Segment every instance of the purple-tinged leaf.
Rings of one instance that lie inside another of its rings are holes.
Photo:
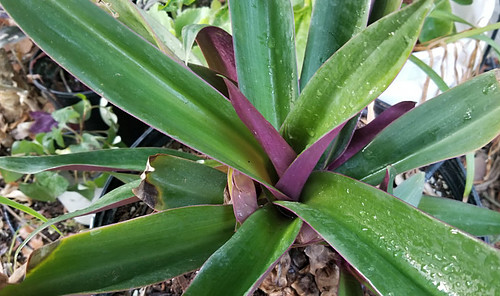
[[[32,124],[30,128],[30,132],[36,134],[44,132],[49,132],[51,131],[53,127],[57,127],[58,124],[56,120],[52,117],[50,113],[45,112],[41,111],[35,111],[29,113],[31,117],[35,120],[33,124]]]
[[[389,185],[390,179],[391,181],[389,169],[387,169],[384,178],[379,187],[379,189],[384,191],[387,192],[388,192]]]
[[[394,168],[393,166],[387,166],[385,176],[379,187],[379,189],[384,191],[392,195],[393,194],[394,186],[393,186],[395,178],[397,173]]]
[[[258,209],[257,199],[257,195],[254,183],[252,179],[241,173],[230,168],[228,175],[228,182],[229,192],[233,206],[233,210],[235,215],[236,220],[240,223],[242,223],[253,213]]]
[[[236,112],[245,125],[250,129],[269,157],[274,166],[279,177],[282,176],[296,157],[296,153],[294,151],[282,137],[278,131],[268,122],[231,81],[224,79],[228,88],[231,103],[234,107]]]
[[[288,168],[285,173],[280,179],[276,185],[276,187],[293,200],[297,201],[298,200],[303,187],[317,163],[320,158],[333,139],[337,136],[346,123],[345,122],[338,126],[325,135],[299,155]]]
[[[289,197],[285,194],[279,190],[274,187],[268,186],[270,185],[263,184],[271,193],[277,200],[280,200],[293,201],[293,199]]]
[[[201,50],[210,68],[216,71],[235,82],[237,82],[237,73],[236,69],[232,36],[222,29],[213,26],[209,26],[200,30],[196,38],[197,43]]]
[[[368,144],[379,133],[391,123],[398,118],[410,110],[415,106],[415,102],[405,101],[393,106],[383,112],[367,125],[355,131],[349,145],[343,154],[340,156],[328,166],[328,170],[333,170],[341,165]]]

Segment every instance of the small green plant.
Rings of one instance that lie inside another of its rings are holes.
[[[445,207],[403,187],[394,192],[400,199],[373,185],[390,190],[387,170],[399,173],[477,149],[499,134],[500,88],[497,70],[479,76],[415,108],[413,103],[405,102],[392,107],[364,128],[356,129],[359,113],[387,87],[410,55],[433,1],[421,0],[384,17],[372,17],[373,24],[367,27],[370,1],[315,1],[302,70],[298,72],[294,35],[294,15],[290,0],[229,0],[232,35],[216,27],[202,27],[196,38],[209,67],[185,65],[145,22],[140,13],[128,18],[115,6],[123,24],[88,1],[60,1],[0,0],[17,23],[47,52],[91,88],[131,114],[203,154],[205,158],[162,148],[104,150],[43,157],[0,157],[0,167],[23,174],[58,168],[143,171],[141,180],[134,180],[112,191],[83,212],[94,211],[140,198],[158,213],[67,237],[35,251],[29,260],[24,281],[0,289],[0,295],[58,295],[120,290],[150,284],[202,267],[185,295],[249,295],[256,289],[266,273],[290,247],[323,241],[333,247],[344,259],[341,277],[356,277],[366,287],[379,295],[495,295],[500,274],[500,253],[461,230],[438,220],[402,200],[421,205],[434,215]],[[363,295],[359,281],[342,281],[339,288]],[[223,203],[226,185],[231,201]],[[43,223],[42,228],[54,223],[57,219]],[[409,182],[419,183],[418,175]]]
[[[118,127],[117,117],[112,111],[111,107],[101,106],[92,106],[85,97],[81,95],[81,101],[73,105],[55,111],[50,114],[42,111],[32,112],[31,115],[35,120],[30,130],[34,135],[33,140],[23,140],[14,142],[11,151],[12,155],[18,156],[23,155],[56,155],[105,149],[116,148],[120,146],[120,139],[117,135]],[[94,196],[95,188],[102,187],[102,178],[96,179],[96,173],[74,171],[70,174],[51,171],[45,171],[33,175],[32,181],[19,183],[19,189],[28,196],[36,200],[45,201],[54,201],[60,195],[66,191],[76,191],[91,200]],[[99,109],[102,120],[107,129],[100,131],[85,129],[85,122],[90,119],[91,112],[95,108]],[[3,171],[7,182],[16,181],[23,175],[16,173]]]

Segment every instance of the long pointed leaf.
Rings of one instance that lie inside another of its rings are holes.
[[[163,148],[123,148],[121,149],[110,149],[59,155],[43,156],[0,157],[0,168],[15,172],[26,174],[32,174],[41,172],[47,170],[63,169],[97,171],[119,170],[136,171],[144,171],[149,156],[157,154],[168,154],[192,160],[199,160],[197,156],[171,149]]]
[[[231,207],[227,206],[199,206],[171,210],[139,218],[122,223],[95,229],[65,238],[55,243],[43,247],[35,251],[30,258],[26,277],[22,283],[9,285],[0,291],[1,296],[21,295],[26,296],[78,294],[124,289],[151,284],[196,269],[216,250],[230,238],[234,231],[235,222]]]
[[[421,201],[422,193],[424,189],[425,181],[425,172],[419,172],[412,176],[399,185],[394,189],[392,194],[397,197],[415,207],[417,207]]]
[[[299,218],[292,220],[284,217],[275,209],[270,207],[259,210],[249,217],[233,237],[210,257],[200,270],[198,274],[184,295],[247,295],[257,288],[258,281],[291,245],[294,241],[302,224]]]
[[[35,236],[47,227],[52,226],[56,223],[69,219],[113,208],[134,202],[140,201],[134,196],[132,189],[136,187],[141,183],[137,180],[117,188],[106,194],[92,203],[91,205],[83,209],[77,210],[48,220],[31,232],[19,246],[16,251],[16,256],[27,243]]]
[[[162,42],[145,19],[139,8],[130,0],[108,0],[105,2],[98,0],[91,0],[97,3],[103,10],[107,12],[137,33],[156,46],[164,52],[174,58],[179,59],[167,45]]]
[[[291,4],[289,0],[249,0],[245,1],[229,0],[239,86],[242,92],[249,100],[276,129],[279,129],[282,123],[289,112],[298,95],[298,78],[295,53],[293,13]]]
[[[287,141],[298,153],[344,121],[361,111],[366,105],[377,97],[392,81],[407,59],[413,47],[424,19],[432,3],[432,0],[423,0],[416,2],[402,10],[375,23],[354,37],[333,55],[317,72],[311,79],[301,94],[297,103],[284,122],[281,132]]]
[[[345,151],[341,156],[328,166],[328,170],[333,170],[342,164],[358,152],[371,141],[379,133],[391,123],[414,107],[416,103],[404,101],[392,106],[383,112],[367,125],[355,131],[349,144]]]
[[[14,208],[24,212],[42,221],[43,222],[47,222],[48,220],[47,218],[28,206],[15,202],[15,201],[5,197],[1,196],[0,197],[0,204],[6,205]],[[53,226],[51,227],[53,227],[55,231],[62,235],[62,234],[57,227]]]
[[[231,102],[241,119],[253,133],[268,155],[280,177],[283,175],[289,166],[294,160],[296,156],[295,152],[288,144],[279,133],[247,99],[231,81],[225,80],[230,96]]]
[[[372,5],[369,22],[372,23],[385,16],[399,9],[401,5],[402,1],[403,0],[372,0]]]
[[[366,27],[367,23],[370,0],[343,0],[339,1],[323,0],[316,0],[313,9],[310,29],[308,37],[304,61],[300,78],[300,85],[302,90],[309,80],[323,63],[352,37]]]
[[[462,84],[415,108],[398,119],[385,129],[369,144],[340,167],[336,171],[373,184],[380,182],[388,165],[392,165],[398,173],[444,159],[455,157],[474,150],[486,144],[500,132],[500,123],[498,116],[500,109],[500,85],[496,78],[500,73],[496,71],[491,71]]]
[[[500,235],[500,213],[496,211],[490,210],[451,199],[427,196],[423,196],[418,207],[423,211],[451,225],[476,236],[495,235]]]
[[[299,155],[286,171],[284,175],[280,179],[276,185],[276,188],[280,190],[293,200],[297,201],[298,200],[303,187],[316,165],[316,164],[328,146],[344,126],[343,124],[334,129]]]
[[[494,295],[498,293],[498,279],[500,275],[500,252],[478,240],[450,226],[438,221],[383,191],[344,176],[325,172],[319,172],[312,175],[303,191],[303,204],[281,201],[277,202],[296,213],[309,224],[357,270],[358,270],[381,295]]]
[[[57,1],[1,0],[3,6],[31,38],[48,54],[90,87],[119,107],[183,143],[255,178],[265,181],[269,181],[266,170],[267,158],[257,142],[249,131],[239,119],[230,103],[218,92],[183,65],[176,62],[90,2],[77,0]]]
[[[234,52],[232,36],[230,34],[218,27],[209,26],[201,29],[196,38],[197,43],[202,51],[207,62],[210,68],[220,73],[226,77],[236,82],[238,81]]]

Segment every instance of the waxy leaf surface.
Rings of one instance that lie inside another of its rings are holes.
[[[399,173],[444,159],[455,157],[474,150],[483,146],[500,133],[500,121],[498,116],[500,112],[500,85],[497,79],[500,72],[496,71],[490,71],[462,84],[415,108],[396,120],[384,130],[370,143],[335,171],[372,184],[379,183],[383,177],[387,166],[392,165]]]
[[[269,182],[266,167],[268,160],[265,154],[251,133],[239,119],[231,105],[222,95],[183,65],[173,60],[89,1],[72,0],[58,1],[2,0],[2,5],[28,35],[50,56],[95,91],[105,97],[114,104],[175,139],[191,147],[247,174],[253,178]]]
[[[198,206],[171,210],[139,218],[122,223],[95,229],[65,238],[57,242],[43,247],[35,251],[30,258],[26,277],[22,283],[8,286],[0,291],[1,296],[21,295],[26,296],[80,294],[85,294],[100,291],[122,290],[158,282],[198,268],[207,258],[230,238],[234,231],[235,220],[230,206]]]
[[[349,144],[344,152],[332,163],[327,168],[331,170],[339,166],[358,152],[372,140],[379,133],[391,123],[402,115],[407,112],[415,106],[415,102],[403,101],[391,107],[383,112],[365,126],[354,131]]]
[[[233,37],[238,78],[239,88],[248,99],[276,129],[279,129],[284,120],[298,96],[298,78],[295,53],[293,12],[290,0],[249,0],[245,1],[231,0],[229,4],[231,16]]]
[[[300,85],[302,90],[309,80],[326,60],[357,33],[366,27],[368,18],[368,12],[369,0],[342,0],[338,1],[324,0],[316,0],[313,8],[309,33],[306,48],[304,62],[300,78]]]
[[[200,159],[195,155],[165,148],[123,148],[121,149],[110,149],[59,155],[41,156],[0,157],[0,168],[11,171],[26,174],[33,174],[48,170],[62,169],[73,170],[102,171],[118,170],[137,171],[142,171],[145,169],[147,162],[149,156],[157,154],[168,154],[192,160]]]
[[[416,2],[402,10],[375,23],[364,30],[354,37],[325,62],[308,83],[302,92],[297,102],[283,124],[281,131],[288,143],[299,153],[335,127],[352,117],[378,96],[392,81],[407,59],[414,45],[425,17],[432,3],[430,0],[425,0]]]
[[[382,295],[494,295],[498,293],[498,279],[500,275],[500,252],[472,237],[423,213],[413,207],[382,191],[353,179],[341,175],[325,172],[317,172],[312,174],[305,187],[301,198],[303,203],[280,201],[276,203],[290,209],[311,226],[361,274],[366,278],[371,286]]]
[[[256,289],[259,281],[264,273],[287,251],[294,241],[301,227],[302,223],[300,219],[290,219],[285,217],[272,207],[267,207],[257,211],[246,220],[231,239],[212,255],[202,267],[193,282],[184,295],[248,295]]]
[[[500,213],[486,208],[483,208],[451,199],[427,196],[423,196],[419,203],[418,208],[434,217],[471,234],[476,236],[495,235],[500,235]]]

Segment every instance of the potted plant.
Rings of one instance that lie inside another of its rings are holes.
[[[400,172],[471,151],[485,144],[499,133],[500,89],[496,71],[483,74],[415,108],[409,103],[398,104],[362,130],[355,130],[357,114],[387,87],[409,56],[433,0],[420,0],[367,26],[369,1],[316,1],[299,85],[293,38],[293,13],[290,1],[229,1],[233,36],[215,27],[204,28],[196,37],[211,69],[224,79],[228,98],[169,54],[168,44],[159,45],[150,30],[140,37],[89,1],[56,1],[0,0],[2,5],[26,32],[49,54],[94,90],[148,124],[204,154],[207,158],[166,149],[120,149],[78,153],[54,157],[0,157],[0,167],[21,173],[61,168],[143,171],[142,177],[114,190],[86,211],[93,211],[140,198],[158,211],[154,214],[71,236],[35,251],[28,262],[26,276],[21,283],[9,283],[0,291],[0,295],[58,295],[118,290],[156,282],[202,267],[185,295],[246,295],[251,293],[283,253],[293,246],[324,241],[333,247],[346,262],[342,275],[353,274],[369,289],[381,295],[472,294],[495,294],[500,270],[500,252],[464,232],[438,220],[373,185],[383,182],[388,167]],[[355,281],[342,281],[339,288],[360,291],[360,284]],[[223,205],[225,184],[231,200]],[[136,24],[142,18],[132,18],[123,23]],[[328,154],[319,162],[326,149]]]

